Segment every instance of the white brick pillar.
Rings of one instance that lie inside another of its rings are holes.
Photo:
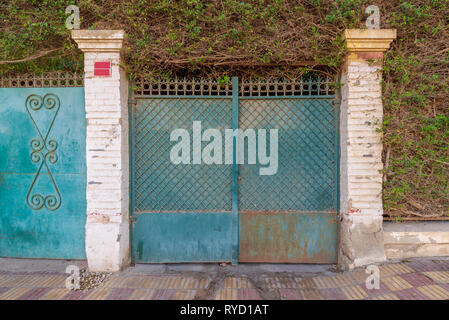
[[[340,171],[340,210],[342,218],[340,234],[339,263],[344,265],[348,269],[377,262],[386,261],[383,238],[382,172],[382,134],[380,130],[383,119],[383,110],[381,86],[381,70],[383,54],[389,48],[390,44],[396,37],[396,30],[369,30],[349,29],[344,32],[348,50],[348,54],[342,70],[342,97],[340,121],[340,136],[341,148]]]
[[[85,102],[87,125],[86,158],[87,164],[87,195],[86,250],[89,269],[93,271],[118,271],[129,263],[129,181],[128,110],[127,106],[128,96],[128,83],[126,75],[120,68],[120,53],[124,37],[124,30],[73,30],[72,37],[84,53],[85,87]],[[96,76],[94,72],[94,65],[97,61],[99,66],[103,68]],[[111,69],[103,69],[109,61]]]

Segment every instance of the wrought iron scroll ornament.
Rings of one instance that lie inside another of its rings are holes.
[[[50,169],[49,165],[54,164],[58,161],[58,157],[56,151],[58,144],[54,139],[48,139],[51,130],[60,108],[60,100],[55,94],[47,94],[43,97],[33,94],[27,97],[25,104],[26,110],[39,136],[32,139],[30,145],[32,150],[31,155],[31,162],[38,164],[38,169],[35,175],[26,197],[27,204],[34,210],[39,210],[44,207],[50,210],[57,210],[61,204],[61,197],[60,193]],[[43,195],[39,193],[35,193],[34,188],[42,170],[45,167],[55,192],[55,194],[51,194]],[[43,108],[47,111],[54,110],[49,125],[41,131],[33,114]]]

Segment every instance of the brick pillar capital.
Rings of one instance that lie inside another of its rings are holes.
[[[385,52],[389,48],[392,41],[397,38],[397,33],[395,29],[346,29],[344,34],[344,38],[349,52]]]
[[[78,48],[84,52],[120,52],[122,47],[125,36],[125,32],[122,30],[72,30],[71,36],[74,41],[78,44]]]
[[[393,40],[396,39],[397,33],[395,29],[345,29],[344,37],[349,54],[348,59],[382,59],[384,54],[389,48]]]

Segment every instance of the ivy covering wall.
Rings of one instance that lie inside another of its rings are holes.
[[[350,0],[241,0],[131,0],[127,1],[85,0],[74,1],[52,0],[2,0],[0,6],[0,74],[61,70],[82,71],[82,55],[70,37],[70,32],[65,26],[67,4],[79,5],[82,29],[124,29],[128,37],[124,52],[124,67],[133,75],[172,77],[176,75],[189,75],[214,77],[227,82],[232,75],[247,77],[295,77],[314,71],[336,74],[346,53],[342,36],[344,28],[363,28],[366,19],[365,8],[372,4],[379,6],[381,15],[381,28],[396,28],[399,36],[384,59],[383,83],[385,118],[379,129],[384,131],[384,155],[385,169],[384,198],[385,214],[398,220],[408,217],[449,217],[449,0],[380,1]]]

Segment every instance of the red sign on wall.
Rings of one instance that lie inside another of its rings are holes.
[[[111,63],[109,62],[95,62],[94,65],[94,76],[110,76],[111,74]]]

